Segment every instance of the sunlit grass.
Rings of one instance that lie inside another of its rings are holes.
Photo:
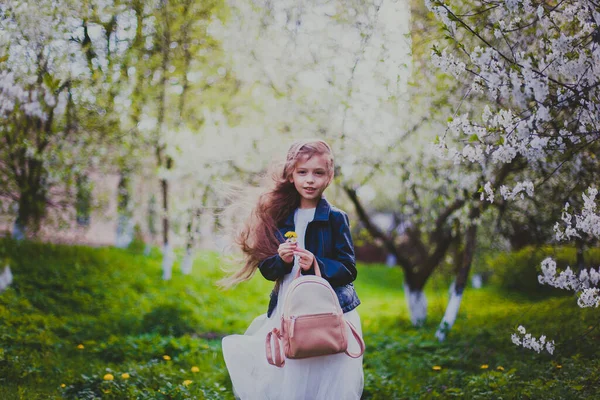
[[[198,255],[191,275],[183,276],[175,265],[173,280],[162,282],[159,255],[148,257],[122,250],[28,244],[18,245],[9,241],[0,241],[0,258],[9,256],[15,277],[13,285],[0,296],[0,398],[50,398],[63,395],[70,398],[100,397],[105,398],[231,398],[230,384],[221,354],[220,339],[223,335],[243,332],[253,318],[266,310],[272,284],[258,274],[253,280],[226,291],[217,288],[215,283],[223,274],[219,254],[204,252]],[[597,323],[597,310],[579,310],[572,297],[551,298],[541,301],[511,295],[493,287],[466,290],[458,319],[446,342],[439,344],[433,335],[448,301],[448,278],[436,275],[426,290],[429,303],[428,322],[421,328],[412,327],[404,299],[402,274],[399,268],[360,265],[356,287],[363,304],[359,308],[366,342],[364,399],[412,398],[537,398],[549,396],[555,398],[592,398],[598,385],[598,332],[583,334]],[[558,348],[554,356],[516,348],[510,341],[510,335],[519,323],[536,335],[544,334],[557,341]]]

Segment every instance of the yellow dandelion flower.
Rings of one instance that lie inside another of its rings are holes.
[[[128,373],[124,373],[121,375],[122,379],[128,379],[130,378],[130,374]]]
[[[499,371],[504,371],[505,370],[504,367],[500,366],[499,365],[496,369]]]
[[[437,365],[436,365],[431,368],[435,371],[439,371],[442,370],[442,367]]]
[[[562,367],[563,366],[559,364],[557,365],[556,366],[557,369],[561,369]]]
[[[109,374],[105,374],[103,378],[106,381],[110,381],[114,380],[114,376],[112,374],[108,373]]]
[[[188,386],[194,381],[190,380],[184,380],[183,383],[184,386]]]
[[[191,369],[191,372],[196,373],[198,373],[200,371],[198,367],[197,366],[193,366]]]
[[[163,359],[167,361],[171,360],[171,357],[168,355],[163,355]]]
[[[85,348],[83,344],[79,344],[77,347],[77,349],[80,349],[81,350]]]
[[[65,388],[66,386],[67,385],[63,383],[59,386],[62,388]]]
[[[487,369],[490,367],[486,364],[484,364],[479,367],[482,369]]]
[[[292,243],[296,243],[297,241],[297,234],[293,231],[288,231],[284,236],[286,237],[288,242]]]

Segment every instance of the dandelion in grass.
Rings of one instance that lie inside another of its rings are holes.
[[[80,349],[81,350],[85,348],[83,344],[79,344],[77,347],[77,349]]]
[[[108,381],[112,381],[114,380],[114,376],[112,374],[108,373],[104,375],[103,380]]]
[[[198,367],[197,366],[193,366],[191,369],[191,372],[194,373],[198,373],[200,371]]]
[[[556,365],[557,370],[558,369],[561,369],[562,367],[562,365],[558,364],[560,365]]]
[[[184,380],[183,383],[183,385],[187,387],[188,386],[194,381],[191,380]]]
[[[168,355],[163,355],[163,359],[167,361],[170,361],[171,359],[172,358]]]
[[[500,366],[499,365],[496,369],[499,371],[504,371],[505,370],[504,367]]]
[[[121,375],[122,379],[128,379],[130,378],[130,374],[128,373],[124,373]]]
[[[66,386],[67,385],[63,383],[59,386],[62,388],[65,388]]]
[[[437,365],[436,365],[431,368],[435,371],[441,371],[442,369],[442,367]]]
[[[489,365],[485,364],[484,364],[480,366],[480,369],[484,369],[484,370],[489,368]]]

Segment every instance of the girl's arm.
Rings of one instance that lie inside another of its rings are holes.
[[[315,257],[321,271],[322,276],[331,283],[333,287],[346,285],[354,281],[357,276],[357,271],[355,261],[354,249],[349,226],[349,221],[348,216],[342,212],[331,215],[334,216],[332,228],[334,252],[335,258]]]
[[[283,260],[279,254],[273,256],[265,259],[260,262],[258,267],[262,275],[268,280],[274,281],[278,279],[291,272],[294,263],[287,263]]]

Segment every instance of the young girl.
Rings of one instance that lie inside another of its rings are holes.
[[[237,239],[246,257],[245,265],[227,281],[231,285],[250,278],[257,268],[266,279],[276,282],[269,304],[268,312],[254,319],[244,335],[232,335],[224,338],[222,344],[224,358],[232,381],[235,395],[242,400],[267,399],[296,399],[301,400],[360,399],[363,388],[362,357],[354,359],[343,353],[295,360],[287,359],[284,367],[280,369],[267,363],[265,351],[265,337],[275,327],[280,327],[283,302],[288,287],[298,269],[304,274],[313,274],[313,259],[317,261],[323,276],[333,286],[345,316],[362,335],[359,315],[355,309],[360,303],[352,283],[357,277],[353,247],[347,214],[329,204],[322,194],[333,179],[334,171],[333,154],[328,144],[320,140],[295,142],[289,149],[284,167],[275,178],[274,187],[261,196],[252,214]],[[292,230],[297,234],[297,243],[288,243],[283,235]],[[351,351],[355,352],[359,345],[349,340]],[[348,328],[348,338],[352,337]]]

